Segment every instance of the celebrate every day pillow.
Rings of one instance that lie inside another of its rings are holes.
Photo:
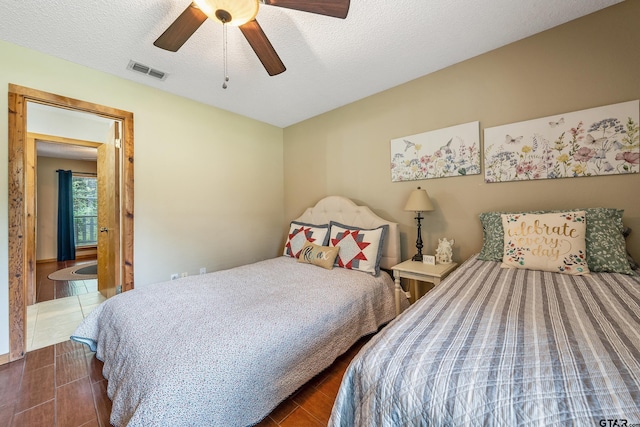
[[[501,215],[504,232],[504,252],[502,262],[502,268],[519,268],[555,272],[574,275],[582,275],[590,273],[586,259],[586,245],[585,241],[586,225],[586,216],[584,211],[542,214],[505,214]]]
[[[624,228],[622,218],[624,211],[620,209],[606,208],[590,208],[578,209],[519,212],[530,214],[536,214],[559,213],[571,211],[586,211],[586,240],[587,261],[590,272],[611,272],[635,275],[627,259],[626,246],[622,233]],[[504,234],[502,223],[501,214],[514,214],[518,212],[484,212],[479,215],[483,230],[483,243],[478,259],[490,261],[502,261],[504,249]]]

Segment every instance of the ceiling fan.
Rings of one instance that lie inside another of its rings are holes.
[[[184,44],[203,23],[208,17],[223,24],[238,26],[270,76],[279,74],[287,70],[272,45],[255,18],[259,7],[259,3],[344,19],[347,15],[349,8],[350,0],[194,0],[153,44],[160,48],[175,52]]]

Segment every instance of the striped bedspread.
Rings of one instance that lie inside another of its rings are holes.
[[[333,409],[329,426],[534,426],[567,425],[604,426],[640,424],[640,278],[618,274],[595,273],[590,276],[572,276],[535,271],[500,269],[500,263],[478,260],[473,256],[439,286],[431,291],[369,342],[352,362],[346,373]]]

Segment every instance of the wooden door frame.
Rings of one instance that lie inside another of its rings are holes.
[[[26,349],[26,285],[25,280],[29,280],[29,274],[36,266],[26,264],[29,247],[28,240],[29,234],[36,231],[28,229],[28,224],[33,222],[30,217],[35,213],[27,209],[29,195],[26,188],[25,167],[30,167],[26,160],[27,116],[27,103],[32,102],[70,110],[82,111],[121,121],[123,125],[122,140],[122,177],[121,211],[122,243],[121,282],[123,292],[134,288],[133,272],[133,210],[134,206],[133,191],[134,176],[133,157],[134,140],[133,135],[133,113],[45,92],[9,83],[8,98],[8,128],[9,132],[8,167],[8,219],[9,325],[9,362],[24,357]]]
[[[26,305],[28,306],[36,303],[36,267],[37,260],[36,253],[37,221],[36,223],[37,209],[36,197],[31,197],[30,193],[37,194],[37,141],[43,141],[58,144],[64,146],[78,146],[96,148],[104,144],[104,142],[81,140],[53,135],[43,134],[31,132],[27,132],[25,151],[25,167],[26,191],[25,204],[27,213],[26,218],[27,222],[25,236],[26,246],[25,257],[26,269],[25,273]]]

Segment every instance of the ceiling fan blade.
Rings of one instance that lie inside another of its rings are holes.
[[[254,19],[239,27],[241,31],[251,46],[268,73],[271,76],[279,74],[285,71],[286,69],[283,63],[257,21]]]
[[[264,0],[264,4],[293,9],[301,11],[345,19],[348,13],[350,4],[350,0]]]
[[[153,44],[158,47],[169,51],[176,52],[193,34],[202,24],[207,19],[207,15],[192,2],[182,13],[164,32]]]

